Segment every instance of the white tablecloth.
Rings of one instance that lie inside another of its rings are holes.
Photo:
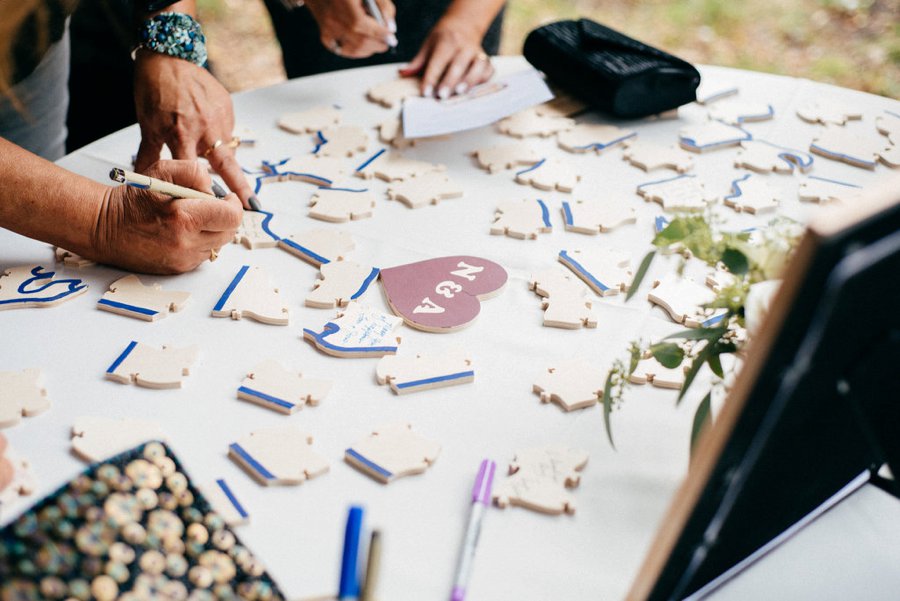
[[[53,309],[0,311],[0,371],[42,367],[53,406],[49,411],[6,431],[15,448],[32,462],[40,483],[35,499],[76,475],[85,466],[69,453],[69,429],[80,414],[156,418],[195,482],[225,477],[253,517],[238,533],[261,558],[290,597],[336,592],[346,509],[351,502],[365,505],[367,525],[382,528],[386,547],[380,599],[394,601],[447,598],[468,513],[470,488],[481,458],[495,458],[502,473],[518,449],[559,442],[589,451],[573,516],[544,516],[517,507],[488,512],[470,588],[472,599],[567,600],[622,598],[635,574],[672,494],[686,470],[691,421],[699,390],[676,409],[674,391],[634,386],[612,418],[617,451],[605,439],[601,406],[570,413],[541,403],[531,388],[536,377],[559,360],[583,356],[604,373],[613,360],[625,356],[628,341],[653,339],[678,329],[659,309],[651,309],[644,290],[626,305],[621,296],[596,300],[599,327],[572,331],[541,327],[540,299],[526,286],[530,273],[554,266],[559,250],[604,246],[630,251],[635,265],[646,251],[660,207],[636,196],[635,186],[671,172],[645,173],[623,161],[619,148],[602,154],[570,155],[556,148],[554,139],[523,141],[580,166],[584,179],[575,194],[545,193],[516,184],[511,171],[491,175],[477,168],[469,151],[509,139],[486,127],[405,150],[405,155],[444,164],[465,190],[464,197],[416,210],[386,199],[384,181],[368,182],[380,198],[372,218],[344,224],[321,223],[306,216],[312,185],[300,183],[268,184],[259,195],[265,209],[274,212],[273,230],[283,236],[316,226],[350,231],[358,244],[351,258],[384,267],[450,254],[472,254],[495,260],[506,267],[511,277],[504,294],[485,303],[475,324],[455,334],[439,335],[401,328],[403,355],[461,347],[469,350],[477,371],[475,383],[399,397],[374,382],[374,360],[333,358],[321,354],[300,338],[302,327],[319,328],[335,311],[305,308],[302,300],[316,278],[316,270],[279,249],[249,251],[237,244],[224,248],[219,260],[184,276],[143,278],[193,295],[187,309],[151,324],[96,310],[95,301],[122,272],[108,267],[60,270],[88,281],[91,290],[80,298]],[[386,66],[321,75],[234,95],[237,120],[257,132],[258,146],[237,151],[245,168],[311,151],[313,138],[288,134],[274,126],[279,114],[324,104],[341,106],[344,123],[373,127],[394,113],[365,100],[365,89],[394,75],[394,67]],[[711,67],[702,69],[707,81],[738,84],[742,98],[769,101],[776,109],[776,119],[746,126],[756,137],[805,151],[818,127],[798,120],[794,108],[806,98],[832,98],[864,110],[866,119],[849,127],[869,129],[882,109],[899,110],[896,101],[796,79]],[[228,445],[254,429],[293,423],[315,436],[315,448],[331,461],[330,473],[296,487],[260,487],[226,457]],[[418,432],[443,444],[440,458],[425,474],[381,485],[342,462],[344,449],[379,425],[409,421]],[[287,417],[236,399],[236,389],[252,366],[271,357],[310,376],[333,379],[335,388],[321,405]],[[131,339],[154,345],[200,345],[201,358],[181,390],[150,390],[106,381],[103,373]],[[265,266],[292,308],[289,328],[210,317],[210,310],[241,264]],[[560,202],[580,192],[606,195],[636,207],[639,222],[597,237],[565,232],[560,214]],[[547,201],[555,230],[533,242],[487,234],[498,201],[528,197]],[[61,160],[63,166],[105,183],[111,164],[127,165],[138,144],[139,130],[131,126]],[[718,196],[728,194],[731,181],[744,173],[732,168],[735,148],[696,157],[695,171]],[[0,266],[53,263],[50,247],[0,230]],[[683,106],[679,119],[630,122],[642,138],[673,144],[680,126],[707,119],[705,107]],[[864,184],[889,171],[880,165],[874,173],[817,157],[812,174]],[[800,176],[764,176],[786,194],[781,213],[804,221],[818,207],[796,201]],[[764,225],[770,218],[736,214],[718,203],[715,211],[733,228]],[[382,294],[374,285],[361,300],[386,311]],[[675,259],[657,261],[645,285],[677,264]],[[522,68],[522,58],[497,59],[500,73]],[[372,128],[371,150],[381,146]]]

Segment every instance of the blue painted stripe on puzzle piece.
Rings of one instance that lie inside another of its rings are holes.
[[[548,228],[552,228],[552,224],[550,221],[549,211],[547,206],[542,199],[537,199],[537,203],[538,203],[541,209],[542,214],[542,218],[544,225]]]
[[[377,354],[384,354],[395,353],[398,347],[396,346],[370,347],[344,347],[332,344],[324,338],[335,334],[340,331],[340,326],[332,322],[327,322],[323,327],[323,332],[318,332],[304,327],[304,334],[314,339],[318,345],[339,352],[363,352]]]
[[[317,134],[318,141],[315,147],[312,152],[313,154],[317,154],[323,145],[327,144],[328,140],[324,136],[321,131],[318,131]]]
[[[244,264],[226,289],[215,306],[213,311],[221,311],[230,296],[250,267]]]
[[[736,180],[732,181],[732,193],[729,195],[724,197],[725,200],[741,197],[744,194],[739,184],[747,180],[751,177],[751,174],[748,174]]]
[[[276,477],[270,472],[237,443],[233,443],[228,447],[233,451],[257,473],[262,477],[268,480],[272,480]]]
[[[671,177],[666,178],[661,180],[657,180],[640,184],[637,188],[639,191],[646,187],[666,183],[680,179],[687,178],[692,178],[696,176],[689,174],[682,174]]]
[[[886,109],[884,112],[895,117],[900,118],[900,114],[894,112]]]
[[[261,223],[262,230],[267,233],[272,239],[276,241],[280,240],[280,237],[273,232],[270,227],[270,223],[274,217],[274,213],[263,211],[258,211],[266,216]]]
[[[721,322],[725,318],[726,313],[717,316],[715,316],[701,323],[702,327],[710,327],[715,325]]]
[[[562,206],[564,217],[564,222],[566,226],[573,226],[573,219],[570,206],[568,201],[563,201]]]
[[[877,164],[877,162],[868,160],[858,157],[845,154],[832,150],[823,148],[815,144],[811,144],[811,149],[817,149],[824,155],[829,158],[836,160],[840,160],[845,159],[853,163],[867,166],[867,167],[871,165],[873,169]]]
[[[247,387],[241,386],[238,391],[271,404],[274,404],[291,410],[295,405],[287,401]]]
[[[31,295],[40,293],[54,286],[67,285],[67,292],[61,294],[72,293],[87,287],[82,280],[73,278],[52,280],[56,273],[52,271],[44,272],[43,266],[37,265],[31,271],[32,277],[25,280],[18,286],[18,293]],[[45,283],[32,290],[27,289],[32,283],[41,281],[42,280],[47,280]],[[58,295],[53,299],[61,297]]]
[[[377,268],[373,267],[370,273],[364,281],[358,290],[351,296],[351,300],[355,300],[363,294],[364,294],[372,282],[378,277],[380,270]]]
[[[533,165],[515,173],[515,177],[531,171],[537,169],[545,163],[547,159],[544,158],[539,161]]]
[[[738,116],[738,121],[742,124],[747,121],[758,120],[762,120],[770,117],[774,117],[774,109],[771,104],[766,106],[768,110],[764,113],[755,115],[744,115]]]
[[[414,388],[421,386],[425,386],[436,383],[444,382],[472,377],[476,374],[473,370],[461,372],[417,380],[395,384],[398,389]]]
[[[318,189],[329,191],[327,190],[334,191],[343,191],[347,192],[358,193],[367,192],[368,188],[357,189],[349,188],[322,187]]]
[[[106,374],[107,373],[113,373],[121,364],[125,360],[135,347],[137,343],[136,341],[131,341],[124,351],[123,351],[107,370]]]
[[[388,150],[383,148],[370,157],[355,169],[357,173],[363,170],[369,166],[373,162]]]
[[[575,259],[568,255],[566,250],[561,251],[559,256],[562,258],[564,263],[568,265],[578,273],[588,279],[602,291],[606,291],[610,288],[605,285],[586,269]]]
[[[324,187],[329,187],[333,183],[332,180],[310,173],[300,172],[292,172],[285,172],[281,175],[287,175],[312,179],[317,180],[319,183],[324,184]]]
[[[322,264],[326,264],[330,262],[330,260],[316,253],[309,249],[298,244],[290,239],[285,238],[280,240],[280,242],[298,251],[302,254],[309,257],[313,260]]]
[[[244,509],[227,484],[224,479],[217,479],[216,483],[225,495],[231,504],[242,518],[246,518],[249,516],[248,512]]]
[[[657,234],[662,231],[668,226],[670,222],[666,217],[662,216],[656,216],[654,222],[654,228]]]
[[[589,149],[604,150],[622,142],[633,137],[637,135],[637,132],[633,132],[629,134],[620,138],[614,140],[606,144],[598,142],[591,143],[584,145],[576,147],[574,148],[581,149]]]
[[[159,314],[158,312],[150,309],[106,299],[100,299],[97,305],[104,305],[125,310],[131,312],[150,316]]]
[[[360,454],[352,448],[347,448],[346,453],[358,461],[366,467],[372,470],[388,479],[392,478],[393,474],[389,471],[381,466],[373,462]]]
[[[813,179],[830,183],[861,189],[862,186],[841,181],[822,177],[818,176],[808,176],[808,179]]]
[[[725,124],[743,133],[745,137],[737,138],[732,138],[725,140],[704,145],[699,145],[694,138],[683,136],[679,136],[680,142],[697,149],[714,148],[720,146],[730,145],[741,142],[752,140],[753,138],[752,134],[739,127]]]

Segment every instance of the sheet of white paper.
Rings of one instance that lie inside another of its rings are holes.
[[[482,127],[533,105],[553,99],[553,95],[537,70],[527,69],[499,79],[492,80],[471,89],[468,93],[443,100],[419,97],[409,97],[405,100],[403,110],[403,134],[405,138],[432,137]]]

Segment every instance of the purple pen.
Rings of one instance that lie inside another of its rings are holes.
[[[471,510],[463,545],[462,547],[451,597],[451,601],[463,601],[465,597],[467,584],[471,573],[484,514],[491,502],[491,492],[496,466],[495,462],[485,459],[481,463],[471,495]]]

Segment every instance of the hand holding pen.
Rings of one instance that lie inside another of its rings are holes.
[[[397,46],[395,15],[395,8],[391,0],[307,0],[305,4],[318,24],[322,44],[333,53],[346,58],[364,58],[387,51]]]

